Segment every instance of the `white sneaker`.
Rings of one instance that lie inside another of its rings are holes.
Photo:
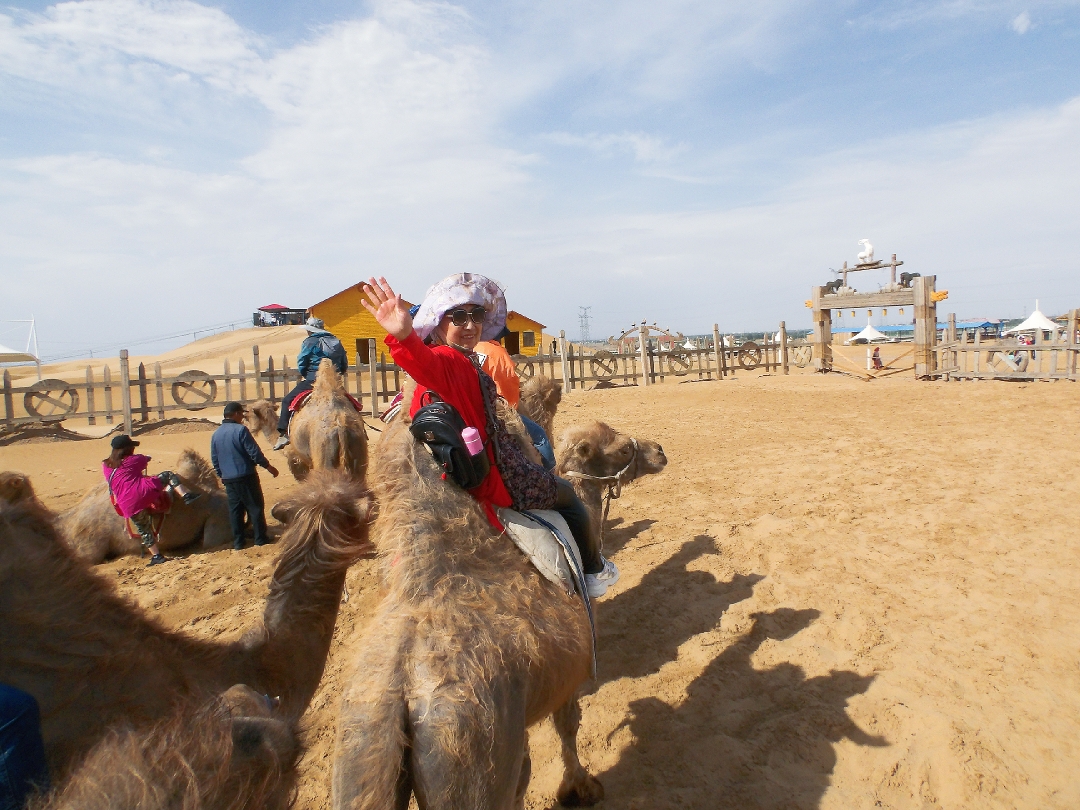
[[[272,449],[275,451],[281,450],[285,447],[290,443],[289,437],[284,435],[279,437]]]
[[[591,598],[599,598],[605,595],[609,587],[617,583],[620,576],[618,569],[610,560],[604,559],[604,567],[601,572],[594,574],[586,574],[585,580],[588,593]]]

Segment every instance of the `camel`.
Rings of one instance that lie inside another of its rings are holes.
[[[386,593],[360,646],[358,668],[344,692],[339,716],[333,780],[333,808],[406,808],[413,793],[421,810],[521,808],[530,773],[527,728],[551,714],[561,740],[564,774],[556,796],[562,804],[592,805],[603,798],[603,786],[580,765],[575,741],[581,717],[577,689],[591,677],[591,624],[580,598],[544,579],[506,537],[493,530],[479,504],[464,491],[444,482],[439,465],[408,433],[409,414],[404,409],[385,432],[371,470],[381,513],[373,528],[384,566]],[[596,443],[591,452],[601,454],[619,443]]]
[[[550,439],[554,439],[554,420],[558,406],[562,398],[562,384],[541,374],[533,377],[521,384],[518,408],[520,413],[531,419],[542,427]]]
[[[299,411],[293,416],[290,426],[290,443],[285,450],[291,472],[298,481],[302,481],[312,469],[343,469],[359,479],[364,477],[367,465],[367,443],[364,419],[348,399],[342,380],[335,370],[331,361],[324,358],[320,363],[312,391]]]
[[[100,739],[105,728],[120,721],[140,729],[168,716],[178,704],[208,697],[241,682],[265,694],[280,696],[282,717],[294,721],[305,710],[321,677],[349,565],[374,551],[367,534],[370,499],[362,484],[338,471],[319,471],[295,492],[287,505],[292,518],[280,542],[282,549],[269,588],[262,619],[237,640],[225,643],[198,639],[165,628],[130,601],[117,595],[111,581],[93,573],[60,536],[48,511],[31,502],[0,506],[0,623],[5,637],[0,649],[0,680],[32,694],[40,704],[46,752],[54,775],[61,774]]]
[[[176,807],[194,810],[275,810],[290,807],[294,789],[299,746],[294,728],[289,723],[275,718],[269,700],[241,683],[202,705],[178,707],[171,717],[142,732],[126,726],[112,728],[59,787],[31,804],[29,810],[171,810]]]
[[[203,492],[204,496],[190,504],[184,504],[181,498],[174,497],[170,511],[162,523],[159,544],[161,550],[171,550],[189,545],[200,539],[202,548],[212,548],[233,540],[229,519],[228,502],[209,463],[197,452],[189,448],[181,452],[175,471],[185,485],[193,490]],[[77,505],[60,516],[62,529],[77,556],[94,565],[110,557],[140,553],[140,542],[129,535],[123,518],[116,513],[110,501],[107,482],[102,480],[87,491]]]
[[[11,505],[23,502],[38,502],[29,477],[21,473],[5,471],[0,473],[0,503]]]

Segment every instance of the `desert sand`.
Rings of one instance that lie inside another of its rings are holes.
[[[564,399],[560,427],[602,418],[623,431],[661,441],[671,461],[665,472],[628,487],[613,507],[605,549],[622,570],[622,580],[598,606],[600,677],[583,701],[582,760],[607,788],[606,808],[1071,808],[1080,806],[1080,630],[1074,614],[1080,590],[1078,388],[1069,383],[915,382],[907,374],[867,383],[843,375],[740,375],[734,380],[569,393]],[[100,574],[171,626],[205,637],[233,638],[258,616],[276,552],[273,547],[193,553],[153,570],[134,557],[99,565]],[[327,806],[337,698],[376,598],[374,562],[353,568],[325,678],[308,714],[298,808]],[[0,468],[27,472],[47,505],[65,509],[96,479],[106,440],[0,446]],[[561,768],[555,734],[545,723],[532,733],[534,771],[527,807],[552,808]],[[169,467],[187,445],[208,454],[210,426],[185,433],[143,434],[143,449],[155,458],[151,472]],[[271,503],[292,484],[263,477]]]

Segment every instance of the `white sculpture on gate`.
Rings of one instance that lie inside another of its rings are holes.
[[[866,264],[873,263],[874,259],[874,248],[868,239],[859,239],[859,244],[864,246],[864,250],[857,255],[858,264]]]

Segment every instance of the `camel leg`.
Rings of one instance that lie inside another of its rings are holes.
[[[514,810],[524,810],[525,806],[524,801],[527,788],[531,778],[531,756],[529,746],[528,732],[526,729],[524,744],[524,751],[516,797],[515,801]]]
[[[591,806],[604,799],[604,790],[600,781],[588,773],[581,764],[577,752],[577,738],[581,717],[580,703],[576,694],[565,704],[554,712],[552,719],[562,744],[562,756],[564,764],[564,774],[562,782],[557,792],[557,799],[563,806]]]

